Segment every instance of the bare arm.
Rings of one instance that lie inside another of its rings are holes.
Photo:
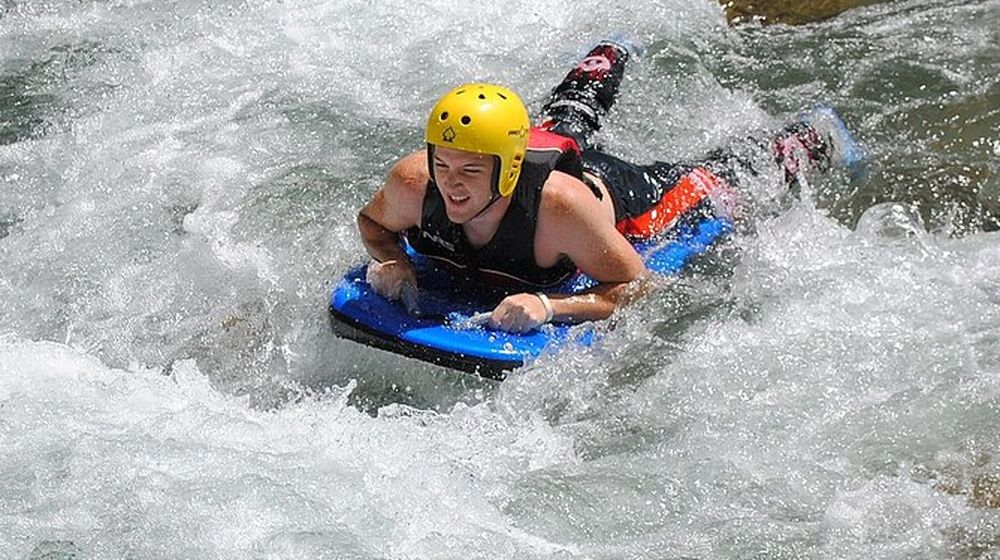
[[[617,231],[598,201],[586,188],[574,183],[575,179],[565,176],[553,174],[544,190],[539,212],[539,223],[536,232],[536,256],[542,266],[554,262],[561,255],[568,256],[581,271],[599,282],[598,286],[577,295],[552,294],[548,295],[555,320],[573,323],[606,318],[643,292],[649,275],[641,259],[629,242]],[[494,311],[491,322],[494,326],[515,331],[527,331],[544,322],[546,310],[541,299],[536,294],[525,293],[511,296],[503,301]]]
[[[428,177],[426,166],[426,152],[421,151],[409,155],[399,160],[390,171],[386,181],[373,197],[361,210],[358,216],[358,224],[363,243],[371,256],[380,261],[392,259],[406,259],[398,240],[398,233],[408,228],[419,225],[424,194]]]
[[[641,259],[632,246],[603,214],[598,200],[591,193],[564,182],[556,184],[564,188],[552,189],[552,196],[545,198],[541,210],[549,220],[542,222],[544,228],[540,233],[555,243],[552,249],[569,257],[583,273],[598,281],[599,285],[581,294],[551,296],[555,319],[567,322],[577,322],[604,319],[636,297],[640,292],[648,273]]]
[[[644,271],[632,281],[626,282],[602,283],[584,292],[571,295],[551,295],[550,299],[554,312],[553,319],[563,322],[572,323],[604,319],[612,315],[614,311],[626,305],[647,290],[648,272]]]
[[[382,266],[370,266],[369,271],[369,280],[378,292],[392,298],[398,297],[402,283],[410,282],[416,285],[416,277],[412,266],[399,241],[398,232],[420,224],[423,199],[428,177],[426,166],[426,152],[420,151],[402,158],[393,166],[385,183],[358,214],[358,226],[362,241],[367,251]]]

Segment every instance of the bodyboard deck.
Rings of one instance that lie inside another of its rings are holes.
[[[413,315],[401,304],[378,295],[365,280],[367,264],[350,269],[332,290],[329,307],[332,330],[338,336],[391,352],[493,379],[503,379],[507,373],[541,354],[571,343],[588,347],[594,340],[594,329],[571,329],[570,325],[554,323],[524,334],[509,333],[470,323],[470,318],[493,309],[503,296],[501,292],[462,279],[411,252],[419,280],[419,316]],[[648,268],[658,274],[673,275],[683,270],[688,263],[732,231],[732,222],[726,218],[702,217],[675,227],[668,236],[652,241],[642,241],[634,245]],[[582,274],[578,274],[553,291],[557,293],[579,293],[593,286],[597,283]]]

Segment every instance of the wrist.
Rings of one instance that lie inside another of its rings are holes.
[[[542,324],[548,323],[552,321],[554,317],[554,309],[550,300],[547,295],[541,292],[536,292],[535,295],[539,298],[543,305],[546,314]]]
[[[382,260],[377,258],[373,258],[374,263],[376,263],[380,267],[390,268],[391,267],[412,267],[411,263],[407,257],[403,257],[401,258],[389,258]]]

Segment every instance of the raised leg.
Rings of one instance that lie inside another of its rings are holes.
[[[598,43],[553,91],[544,107],[541,127],[574,139],[582,149],[588,147],[591,135],[600,128],[600,117],[607,113],[614,104],[623,75],[627,60],[639,54],[640,48],[636,42],[617,36]]]

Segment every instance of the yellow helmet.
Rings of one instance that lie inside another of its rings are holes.
[[[456,87],[440,98],[432,110],[428,119],[425,138],[431,150],[434,145],[477,153],[496,156],[499,161],[494,171],[493,184],[495,195],[509,196],[516,186],[527,148],[530,122],[526,108],[518,96],[508,88],[484,83],[471,83]]]

